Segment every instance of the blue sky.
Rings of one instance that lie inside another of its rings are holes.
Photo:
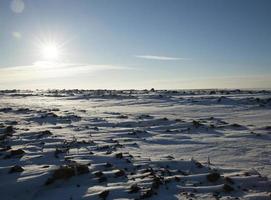
[[[0,6],[0,88],[95,88],[112,88],[121,89],[134,88],[138,89],[147,88],[175,89],[196,88],[271,88],[271,1],[267,0],[254,1],[246,0],[120,0],[2,0]],[[61,46],[58,58],[53,60],[46,60],[41,54],[41,50],[48,39]]]

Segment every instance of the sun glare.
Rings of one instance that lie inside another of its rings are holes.
[[[47,44],[43,44],[41,48],[41,53],[44,59],[49,60],[55,60],[59,58],[60,53],[60,49],[56,43],[49,43]]]

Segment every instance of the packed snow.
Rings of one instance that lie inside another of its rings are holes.
[[[163,200],[192,199],[228,199],[267,200],[271,199],[271,91],[265,90],[181,90],[173,91],[153,90],[42,90],[31,91],[7,90],[0,92],[0,199],[9,200],[18,199],[53,200],[65,199],[69,200],[86,199],[159,199]]]

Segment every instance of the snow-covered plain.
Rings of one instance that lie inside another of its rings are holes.
[[[164,200],[169,199],[239,199],[258,200],[271,199],[271,91],[210,90],[168,91],[127,90],[123,91],[90,90],[14,91],[0,91],[0,200],[17,199],[143,199],[147,198]]]

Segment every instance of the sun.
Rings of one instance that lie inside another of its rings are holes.
[[[51,63],[60,62],[64,60],[68,53],[66,48],[68,43],[70,42],[70,39],[66,39],[66,37],[65,36],[57,35],[56,33],[48,32],[44,32],[36,35],[35,36],[32,42],[32,43],[35,48],[33,48],[33,54],[35,55],[35,59],[42,61],[50,62]]]
[[[46,43],[41,45],[41,53],[44,59],[49,60],[57,60],[59,57],[61,53],[61,50],[58,44],[54,42],[49,42],[51,43]]]

